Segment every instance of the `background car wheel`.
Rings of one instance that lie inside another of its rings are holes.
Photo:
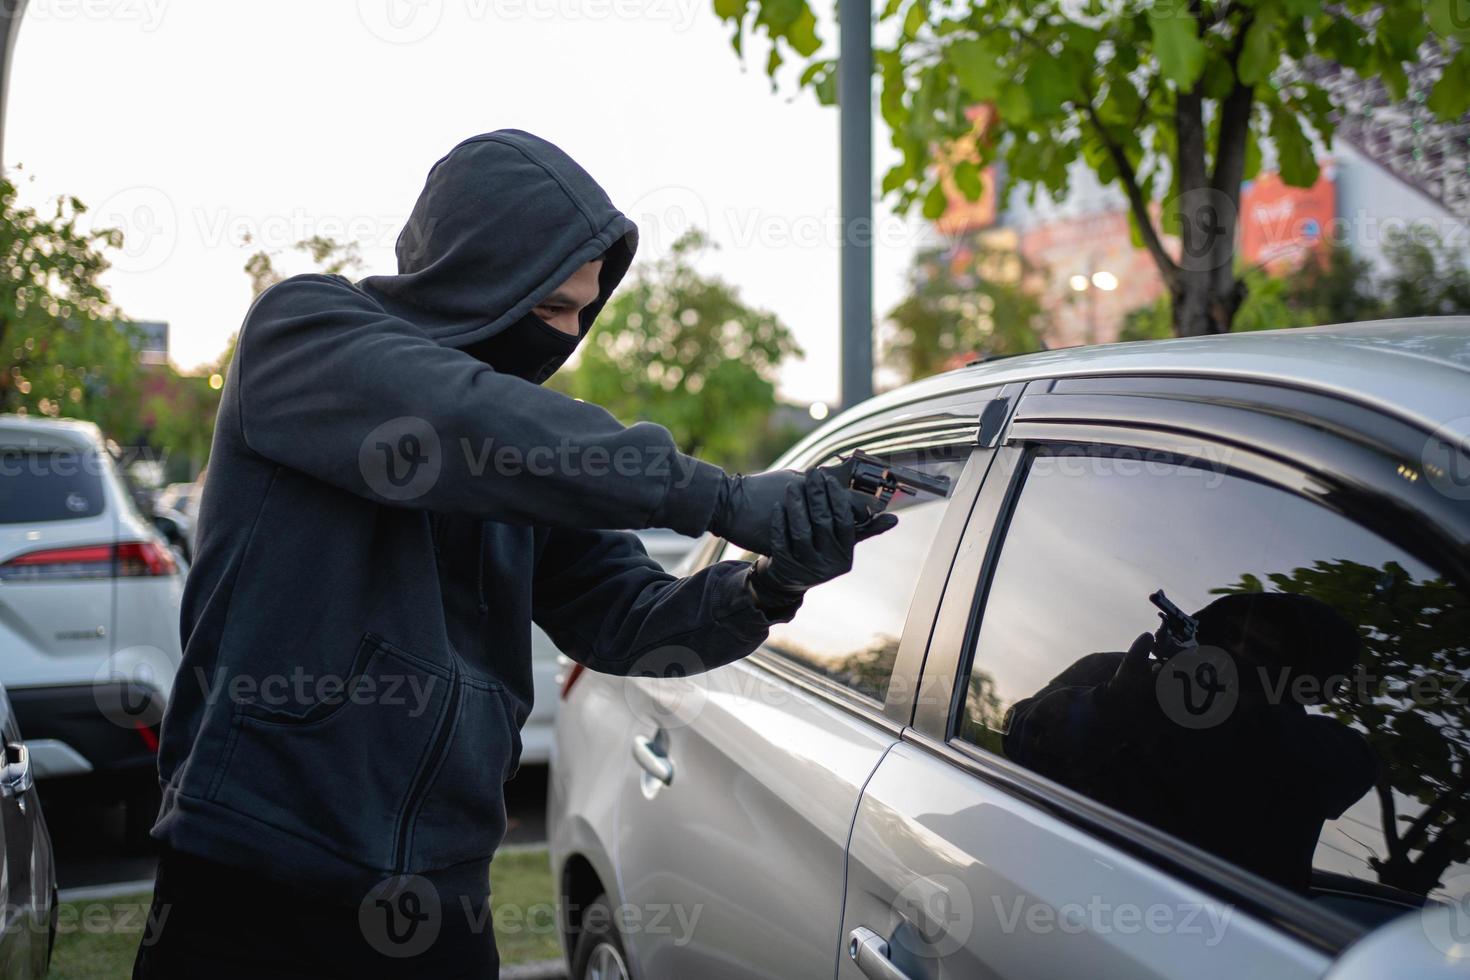
[[[631,980],[632,975],[627,965],[626,951],[613,919],[612,909],[605,894],[597,897],[588,907],[583,916],[573,957],[570,977],[574,980]]]

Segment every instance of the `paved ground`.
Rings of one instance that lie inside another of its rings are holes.
[[[124,842],[121,805],[101,806],[72,801],[48,800],[42,783],[42,806],[53,841],[59,887],[63,890],[151,880],[156,861],[150,852],[129,849]],[[545,811],[547,772],[545,767],[527,765],[506,786],[508,826],[506,844],[540,844],[546,840]]]

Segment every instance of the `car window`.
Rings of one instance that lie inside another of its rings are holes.
[[[66,450],[39,450],[24,448],[0,447],[0,524],[26,524],[94,517],[102,513],[105,505],[102,475],[103,464],[95,453]]]
[[[1335,511],[1271,485],[1217,470],[1102,458],[1038,456],[1031,463],[1004,538],[975,642],[959,736],[1370,925],[1438,895],[1444,882],[1470,872],[1470,603],[1439,571]],[[1162,625],[1149,596],[1158,590],[1199,623],[1196,649],[1162,644],[1157,656],[1136,639]]]
[[[857,546],[851,572],[808,591],[799,612],[791,622],[771,627],[766,648],[876,701],[884,702],[908,608],[925,560],[935,539],[947,500],[920,491],[912,496],[897,493],[887,509],[900,518],[896,527]],[[881,455],[884,461],[956,481],[973,447],[953,446]]]

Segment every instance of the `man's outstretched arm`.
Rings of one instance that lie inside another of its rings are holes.
[[[858,532],[849,493],[831,473],[813,469],[787,489],[781,502],[769,510],[774,555],[755,562],[720,561],[682,579],[661,570],[633,533],[555,529],[544,532],[533,582],[533,617],[569,657],[603,673],[666,673],[673,667],[690,674],[718,667],[747,655],[763,642],[770,626],[795,616],[807,589],[849,571],[856,542],[891,528],[897,521],[892,515],[876,515]]]

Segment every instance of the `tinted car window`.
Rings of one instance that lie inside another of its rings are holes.
[[[960,736],[1369,924],[1399,913],[1467,871],[1470,852],[1470,608],[1464,592],[1432,567],[1334,511],[1276,487],[1220,471],[1171,464],[1040,456],[1033,460],[1004,538],[976,640]],[[1158,590],[1199,621],[1198,647],[1177,650],[1144,636],[1162,625],[1148,596]]]
[[[0,524],[26,524],[92,517],[103,512],[104,500],[100,460],[92,453],[59,450],[49,451],[9,448],[0,448]]]
[[[767,648],[881,703],[885,698],[907,612],[924,562],[934,542],[947,500],[921,492],[912,496],[897,494],[887,509],[900,517],[896,527],[857,546],[851,572],[808,591],[798,615],[789,623],[776,625],[770,631]],[[885,455],[884,461],[957,480],[972,447],[962,446]]]

